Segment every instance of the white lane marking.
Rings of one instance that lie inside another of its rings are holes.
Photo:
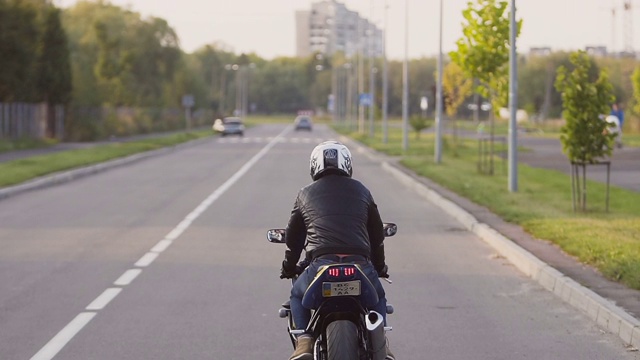
[[[152,252],[148,252],[139,259],[135,264],[136,267],[146,267],[150,265],[157,257],[160,253]]]
[[[166,238],[156,244],[150,251],[153,252],[160,253],[167,249],[172,243],[173,241]]]
[[[139,269],[129,269],[114,282],[114,285],[119,286],[125,286],[130,284],[142,271],[142,269],[137,268]]]
[[[83,312],[78,315],[56,335],[40,350],[29,360],[51,360],[79,331],[91,321],[96,314],[95,312]]]
[[[273,140],[273,137],[249,137],[240,139],[237,138],[227,139],[228,138],[216,140],[220,143],[227,144],[253,143],[269,142]],[[315,137],[317,138],[307,137],[296,137],[292,138],[282,138],[277,141],[284,143],[320,143],[326,140],[326,139]]]
[[[110,302],[122,291],[122,288],[108,288],[99,296],[92,302],[86,307],[86,310],[93,310],[95,311],[103,309]]]
[[[145,267],[151,264],[156,258],[163,251],[191,225],[192,221],[202,214],[207,208],[236,182],[277,143],[281,142],[283,136],[291,127],[286,127],[281,133],[274,138],[245,164],[233,175],[217,189],[213,192],[178,224],[168,235],[135,263],[136,267]],[[98,313],[92,312],[82,312],[68,324],[41,349],[30,360],[51,360],[86,324]],[[86,308],[89,309],[101,309],[105,306],[123,290],[122,288],[108,288]],[[126,276],[134,276],[128,275],[126,271],[116,282],[120,281]],[[140,274],[143,269],[134,269],[139,271],[134,277]]]

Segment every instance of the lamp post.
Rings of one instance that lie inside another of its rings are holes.
[[[374,4],[373,0],[371,0],[370,5],[371,11],[370,16],[371,20],[369,21],[367,35],[367,43],[369,50],[369,67],[370,65],[369,74],[369,95],[368,95],[370,99],[369,104],[369,136],[373,137],[375,132],[374,123],[375,101],[375,78],[377,71],[374,64],[375,56],[375,48],[374,50],[375,38],[374,29],[372,21],[374,12]]]
[[[241,110],[241,101],[240,70],[240,66],[237,64],[233,64],[231,68],[234,71],[236,71],[235,79],[236,85],[236,92],[235,103],[234,116],[240,116]]]
[[[374,120],[375,110],[375,101],[376,93],[375,89],[376,83],[376,75],[379,70],[375,67],[371,67],[370,84],[370,94],[371,100],[369,112],[369,123],[370,127],[369,132],[369,136],[373,138],[375,131],[375,124]]]
[[[518,89],[517,78],[517,62],[516,39],[517,32],[516,11],[515,0],[511,0],[510,29],[510,74],[509,97],[510,116],[509,127],[509,144],[508,148],[509,178],[509,192],[518,192],[517,152],[517,93]]]
[[[383,133],[383,143],[387,144],[388,140],[388,118],[387,120],[388,112],[388,78],[387,59],[386,48],[387,26],[388,28],[387,19],[387,13],[388,5],[386,0],[385,0],[384,9],[385,7],[384,20],[383,49],[383,90],[382,111]]]
[[[243,75],[243,79],[242,110],[242,117],[246,117],[249,113],[249,85],[251,78],[252,71],[255,70],[256,66],[254,63],[251,63],[242,67],[244,68]]]
[[[228,71],[232,69],[232,65],[231,64],[227,64],[224,66],[224,70],[222,74],[221,81],[221,91],[219,109],[220,116],[224,116],[225,109],[226,93],[227,89],[226,88],[226,75]]]
[[[435,163],[437,164],[441,163],[442,157],[442,117],[443,99],[442,92],[443,70],[442,38],[443,20],[443,0],[440,0],[440,9],[439,32],[439,53],[437,63],[437,71],[438,75],[436,101],[436,128],[434,158]]]
[[[364,135],[364,105],[361,98],[360,98],[364,91],[364,58],[363,43],[364,45],[363,37],[366,38],[363,34],[362,23],[363,25],[363,20],[359,18],[358,21],[358,52],[357,50],[358,61],[357,65],[358,71],[357,104],[358,102],[358,132]],[[364,31],[366,36],[366,30],[365,31]]]
[[[353,67],[351,63],[346,63],[344,66],[346,70],[347,81],[346,98],[346,113],[348,118],[349,126],[349,130],[352,131],[353,129],[354,116],[353,115],[353,82],[352,69]]]
[[[403,63],[403,91],[402,108],[403,130],[403,143],[402,143],[404,151],[408,150],[408,105],[409,101],[408,96],[408,0],[405,0],[405,47],[404,51],[405,51]]]

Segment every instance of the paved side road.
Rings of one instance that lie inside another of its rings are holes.
[[[520,152],[518,155],[519,162],[524,163],[533,167],[551,169],[570,174],[570,165],[565,154],[562,151],[562,146],[559,140],[522,135],[519,138],[519,146],[531,150],[527,152]],[[640,192],[640,148],[628,147],[614,149],[611,159],[611,163],[610,184],[626,189]],[[606,182],[606,166],[602,165],[587,166],[587,175],[589,179],[601,182]]]

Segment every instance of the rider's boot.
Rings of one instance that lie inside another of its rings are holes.
[[[386,338],[386,355],[385,360],[394,360],[396,359],[392,352],[391,351],[389,346],[389,342],[388,338],[384,337]]]
[[[290,360],[313,360],[313,346],[314,342],[312,337],[308,335],[302,335],[297,338],[297,343],[296,348],[294,352],[290,358]]]

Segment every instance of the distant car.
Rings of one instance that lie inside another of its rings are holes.
[[[294,122],[294,128],[296,131],[301,130],[305,130],[312,131],[312,121],[310,117],[305,115],[299,115],[301,116],[297,116]]]
[[[245,127],[241,119],[237,117],[227,117],[223,119],[216,119],[213,125],[213,130],[219,133],[223,136],[235,134],[236,135],[243,136],[244,134]]]

